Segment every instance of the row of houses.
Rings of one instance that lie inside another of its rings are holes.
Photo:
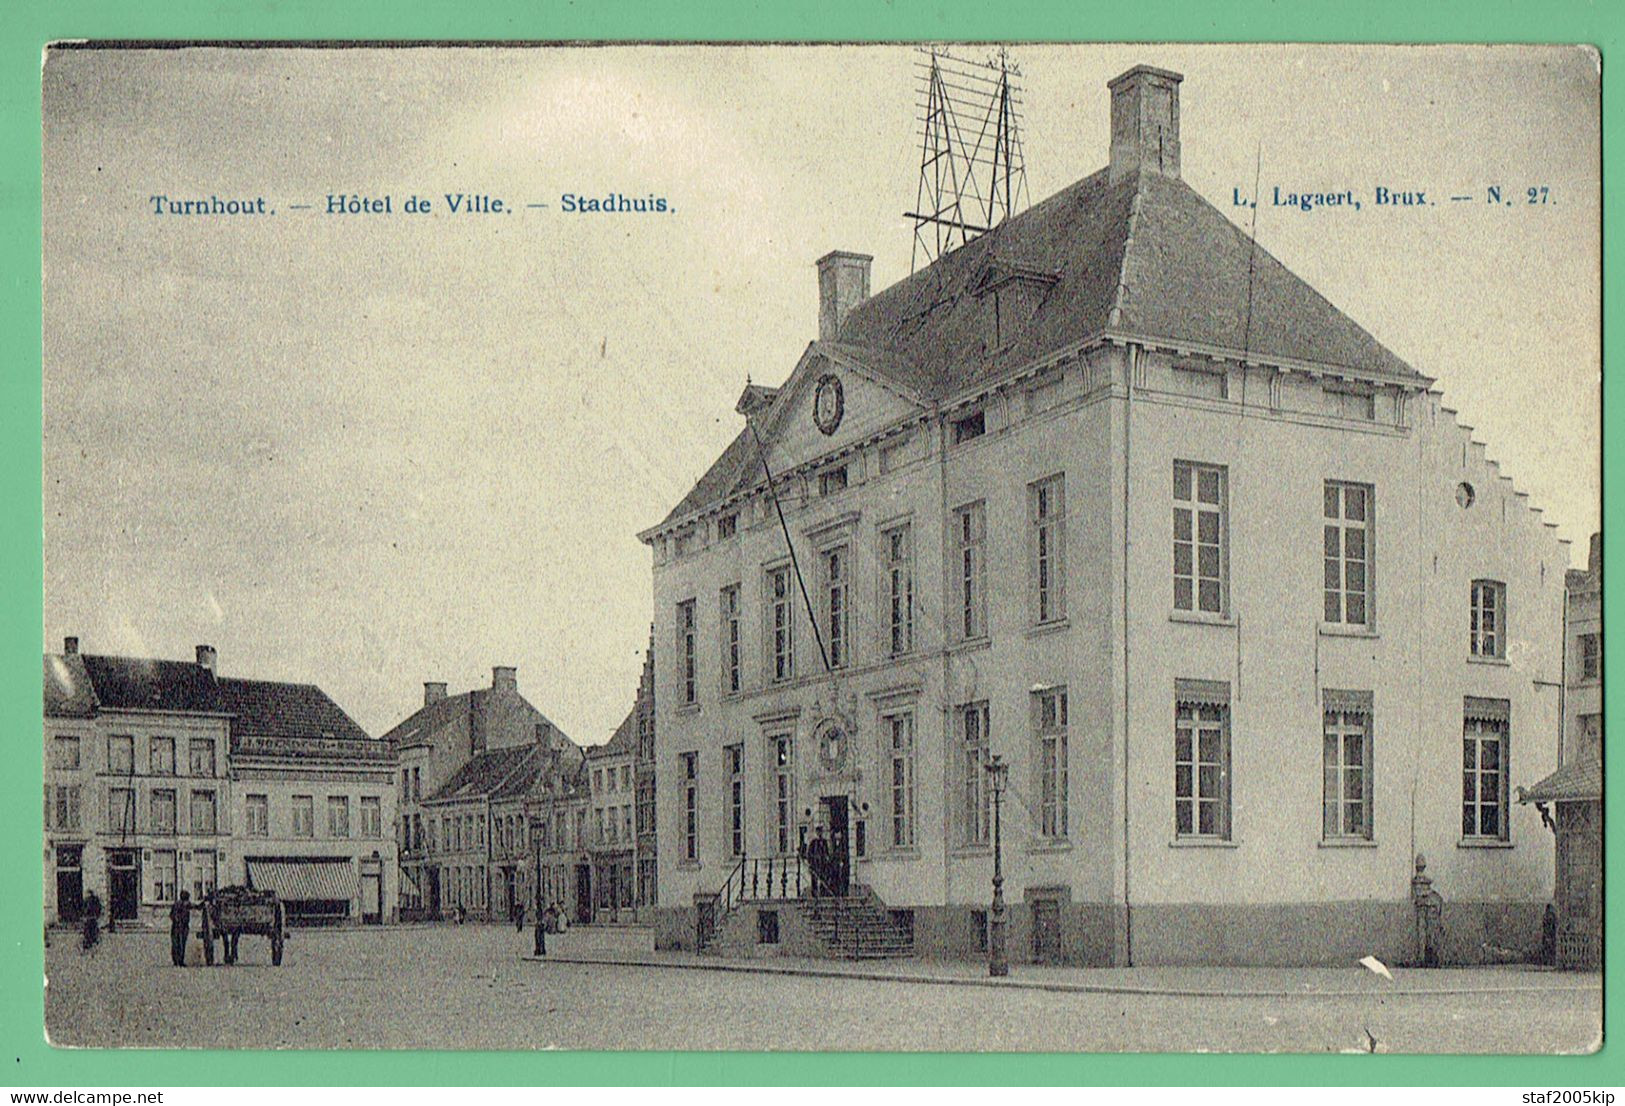
[[[511,918],[518,908],[550,903],[575,922],[632,920],[654,902],[652,657],[647,660],[635,705],[608,743],[585,749],[569,739],[519,693],[515,668],[495,667],[491,687],[448,696],[445,683],[426,683],[424,706],[381,738],[372,738],[319,687],[221,676],[214,648],[198,645],[194,661],[91,655],[68,637],[60,653],[44,656],[44,902],[46,922],[74,922],[93,892],[114,924],[158,922],[183,890],[197,900],[221,885],[275,889],[298,924]]]

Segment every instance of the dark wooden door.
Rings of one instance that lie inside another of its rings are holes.
[[[109,855],[109,917],[114,920],[134,920],[137,916],[139,901],[139,868],[137,856],[134,850],[114,850]]]
[[[77,847],[58,847],[57,852],[57,908],[59,920],[66,923],[76,923],[81,919],[83,900],[82,865],[82,850]]]
[[[1058,899],[1041,898],[1032,901],[1033,923],[1033,952],[1035,963],[1057,963],[1061,958],[1061,943]]]
[[[424,872],[425,890],[425,908],[428,918],[438,918],[441,911],[440,868],[425,868]]]
[[[850,889],[850,853],[849,810],[847,796],[824,797],[829,832],[829,865],[828,880],[834,894],[842,896],[847,895]]]
[[[592,920],[593,908],[591,876],[591,868],[587,865],[576,865],[576,923],[581,924],[590,924]]]

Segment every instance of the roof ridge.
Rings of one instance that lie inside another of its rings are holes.
[[[1130,201],[1130,206],[1122,248],[1118,263],[1118,278],[1107,315],[1107,327],[1117,327],[1121,322],[1124,293],[1127,289],[1128,261],[1134,243],[1144,194],[1144,170],[1137,170],[1135,174],[1134,193]]]

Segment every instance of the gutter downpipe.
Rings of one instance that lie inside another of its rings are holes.
[[[1123,791],[1123,928],[1125,960],[1128,966],[1133,966],[1130,882],[1130,711],[1131,683],[1130,652],[1130,507],[1132,428],[1132,407],[1136,377],[1143,352],[1140,346],[1131,343],[1126,346],[1124,482],[1123,489],[1123,577],[1122,581],[1123,627]]]

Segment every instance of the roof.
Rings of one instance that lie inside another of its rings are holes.
[[[491,796],[517,771],[530,759],[538,759],[539,746],[533,744],[506,747],[480,752],[464,763],[447,782],[425,800],[429,802],[476,798]]]
[[[601,745],[588,747],[585,752],[589,758],[598,758],[622,755],[634,755],[637,750],[637,728],[638,706],[634,705],[607,742]]]
[[[370,741],[371,737],[321,689],[312,685],[229,678],[216,680],[216,689],[223,709],[234,715],[233,736],[293,738],[332,738]]]
[[[493,688],[478,688],[470,691],[448,696],[422,706],[382,735],[381,740],[391,743],[397,748],[430,742],[435,734],[460,719],[468,719],[471,730],[474,725],[473,718],[483,710],[486,699],[492,694]],[[574,747],[574,742],[522,695],[518,693],[518,699],[534,716],[535,721],[547,723],[554,735],[559,748]],[[527,737],[526,746],[532,743]]]
[[[89,717],[94,715],[97,707],[96,696],[81,656],[77,654],[53,655],[46,654],[43,659],[44,665],[43,691],[44,715],[52,717]]]
[[[1186,182],[1151,172],[1131,173],[1113,184],[1104,168],[1032,207],[855,306],[844,320],[837,341],[818,343],[925,403],[936,403],[1088,341],[1110,335],[1302,363],[1419,385],[1430,383],[1251,239]],[[742,431],[662,523],[663,527],[754,482],[754,450],[747,431]],[[1020,284],[1023,301],[1000,312],[1031,310],[1000,347],[992,348],[983,298],[997,285]]]
[[[99,706],[106,709],[134,709],[217,714],[225,712],[213,673],[200,665],[189,662],[81,654]]]
[[[1602,796],[1602,767],[1597,758],[1585,758],[1569,762],[1547,777],[1530,787],[1519,789],[1519,801],[1523,803],[1600,800]]]

